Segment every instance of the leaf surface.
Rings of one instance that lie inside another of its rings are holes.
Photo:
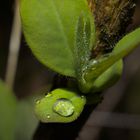
[[[16,121],[16,116],[17,106],[17,102],[15,96],[13,96],[13,93],[6,87],[4,83],[0,80],[0,140],[15,140],[15,136],[16,126],[15,127]]]
[[[77,119],[80,115],[83,110],[86,103],[86,100],[84,96],[78,96],[76,92],[65,90],[67,89],[55,89],[43,98],[40,100],[39,100],[36,102],[35,111],[37,117],[41,122],[50,123],[50,122],[65,123],[71,122]],[[64,103],[60,104],[58,108],[57,103],[61,100],[66,100],[67,103],[71,102],[71,105],[68,105]],[[53,108],[56,106],[56,109]],[[72,106],[72,111],[71,109]],[[66,114],[68,113],[69,115]],[[70,113],[71,112],[73,113]]]
[[[76,28],[78,21],[79,16],[82,14],[86,17],[90,18],[92,24],[93,24],[93,18],[92,16],[86,0],[38,0],[21,0],[21,7],[20,7],[23,29],[26,40],[35,56],[39,59],[38,60],[55,71],[61,74],[69,76],[76,77],[75,74],[75,56],[74,52],[75,42]],[[94,34],[94,30],[92,25],[92,36]]]

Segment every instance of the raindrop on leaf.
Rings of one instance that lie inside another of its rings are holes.
[[[37,99],[36,104],[39,104],[40,102],[40,100],[38,100]]]
[[[67,117],[71,116],[74,112],[74,107],[71,101],[67,99],[58,99],[54,105],[53,108],[54,112],[55,112],[60,115],[66,117]]]
[[[50,119],[50,115],[47,115],[47,119]]]

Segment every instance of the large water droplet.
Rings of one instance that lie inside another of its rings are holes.
[[[54,111],[60,115],[63,116],[67,117],[72,115],[74,112],[74,107],[71,101],[67,99],[58,99],[54,105],[53,108]]]

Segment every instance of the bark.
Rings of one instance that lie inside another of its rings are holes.
[[[96,57],[101,55],[105,53],[111,52],[115,44],[125,35],[126,31],[126,29],[131,22],[132,22],[132,18],[135,8],[136,4],[134,3],[137,1],[133,0],[88,0],[90,6],[93,14],[94,15],[96,30],[96,42],[95,46],[93,50],[93,56],[91,57]]]

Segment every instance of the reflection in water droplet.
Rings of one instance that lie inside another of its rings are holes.
[[[50,119],[50,115],[47,115],[47,119]]]
[[[71,101],[67,99],[58,99],[54,105],[53,108],[54,111],[60,115],[66,117],[71,116],[74,112],[74,107]]]

